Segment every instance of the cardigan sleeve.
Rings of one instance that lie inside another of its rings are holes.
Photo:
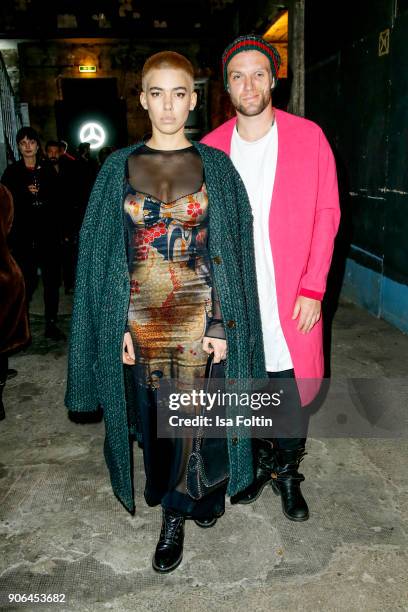
[[[300,286],[299,295],[319,300],[323,299],[334,246],[334,240],[338,229],[340,218],[340,213],[338,189],[335,160],[330,147],[322,131],[320,130],[318,160],[318,183],[315,219],[307,267]]]
[[[253,230],[253,216],[247,193],[242,179],[232,163],[224,180],[224,184],[228,190],[230,198],[234,200],[232,204],[237,212],[240,242],[239,254],[240,264],[250,337],[250,349],[252,353],[252,377],[262,379],[266,377],[263,338],[257,284]]]
[[[97,343],[96,332],[92,315],[92,294],[93,288],[89,278],[91,270],[93,245],[97,235],[101,208],[101,200],[108,174],[108,161],[99,173],[92,191],[80,233],[79,249],[73,309],[70,334],[68,358],[68,374],[65,404],[71,411],[97,411],[99,404],[96,389],[96,383],[94,369],[97,357],[96,351]]]

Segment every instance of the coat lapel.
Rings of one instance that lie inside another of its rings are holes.
[[[220,138],[216,146],[230,157],[232,136],[237,122],[236,117],[235,118],[227,122],[224,127],[224,132]]]
[[[291,153],[290,148],[290,138],[287,137],[287,124],[285,114],[278,109],[275,109],[275,119],[277,124],[278,142],[278,149],[276,170],[269,214],[269,234],[271,251],[276,273],[276,267],[280,267],[278,261],[280,249],[276,247],[280,236],[285,236],[284,228],[287,221],[285,213],[287,189],[291,182],[291,178],[288,173],[290,166],[289,162]]]

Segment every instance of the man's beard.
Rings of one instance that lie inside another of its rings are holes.
[[[251,110],[246,110],[245,106],[237,100],[234,100],[231,96],[231,101],[236,111],[240,113],[245,116],[256,116],[260,114],[268,107],[271,102],[271,89],[262,92],[259,102],[256,106],[252,106]]]

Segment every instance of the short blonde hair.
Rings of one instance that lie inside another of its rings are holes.
[[[152,69],[162,69],[169,68],[183,70],[194,82],[194,69],[192,64],[185,56],[173,51],[162,51],[150,56],[146,61],[142,69],[142,88],[145,89],[145,83],[147,75]]]

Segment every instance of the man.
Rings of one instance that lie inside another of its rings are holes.
[[[64,158],[70,161],[75,161],[75,157],[68,153],[68,144],[65,140],[60,140],[59,143],[59,149],[60,157]]]
[[[46,144],[45,149],[46,157],[54,167],[57,173],[59,173],[59,163],[63,156],[61,155],[60,150],[60,146],[58,142],[54,140],[49,140]]]
[[[55,174],[49,166],[40,159],[41,148],[37,132],[32,127],[23,127],[18,131],[16,139],[22,159],[7,167],[1,180],[12,193],[15,213],[13,226],[10,236],[10,244],[13,256],[23,272],[28,302],[30,301],[38,283],[38,268],[41,272],[44,292],[45,322],[45,336],[54,340],[64,340],[66,335],[56,326],[59,302],[59,291],[61,271],[60,249],[61,245],[60,220],[61,211],[58,206],[57,195],[57,186]]]
[[[285,412],[287,433],[272,439],[252,440],[256,470],[253,483],[245,490],[231,498],[231,503],[251,503],[258,497],[267,483],[271,483],[275,493],[280,494],[285,517],[297,521],[307,520],[309,516],[307,504],[300,489],[300,482],[305,478],[298,472],[299,464],[305,453],[306,432],[303,424],[305,413],[300,407],[307,405],[316,395],[323,372],[321,305],[340,217],[335,162],[325,136],[316,124],[274,108],[272,104],[272,91],[277,83],[280,58],[275,48],[259,36],[241,36],[226,48],[222,57],[224,83],[236,111],[236,118],[226,122],[204,138],[203,143],[219,148],[230,156],[246,187],[253,212],[256,268],[263,331],[266,366],[269,377],[284,391],[282,408]]]
[[[91,156],[91,150],[90,143],[86,142],[81,142],[78,147],[77,150],[76,170],[78,174],[77,186],[79,198],[80,216],[80,226],[83,220],[89,199],[98,171],[98,166],[95,160]]]
[[[62,212],[60,218],[62,237],[61,254],[62,274],[65,291],[65,294],[69,294],[73,291],[75,278],[75,270],[78,235],[80,227],[80,207],[78,201],[80,197],[77,187],[77,174],[75,171],[76,163],[61,153],[61,144],[55,140],[51,140],[46,143],[45,151],[46,156],[50,164],[56,173],[57,183],[59,208]]]

